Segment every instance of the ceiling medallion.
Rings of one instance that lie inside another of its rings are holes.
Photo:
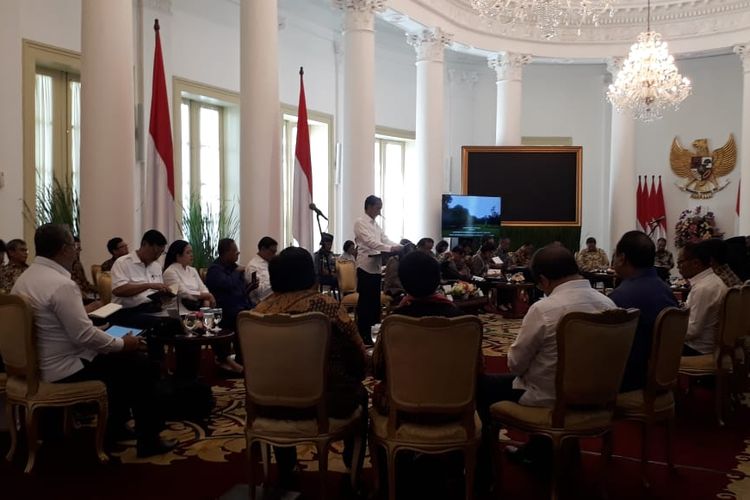
[[[554,38],[561,27],[575,28],[580,36],[582,26],[589,24],[598,26],[600,19],[604,16],[612,17],[615,0],[471,0],[471,6],[481,17],[504,24],[509,24],[514,26],[525,25],[534,25],[543,38],[548,40]]]

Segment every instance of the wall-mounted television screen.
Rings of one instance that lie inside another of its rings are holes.
[[[499,236],[501,221],[501,197],[443,194],[442,199],[442,223],[441,227],[442,237],[479,237],[488,235]]]

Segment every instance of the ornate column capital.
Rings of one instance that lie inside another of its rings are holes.
[[[333,6],[345,12],[344,25],[344,31],[366,30],[370,31],[374,30],[374,13],[385,10],[386,0],[332,0]]]
[[[742,63],[743,69],[745,73],[750,73],[750,41],[749,43],[736,45],[733,48],[733,52],[739,56]]]
[[[444,48],[450,45],[453,35],[445,32],[439,27],[427,29],[417,34],[406,34],[407,43],[415,48],[417,55],[417,61],[427,61],[442,62],[444,58]]]
[[[532,59],[532,55],[507,52],[501,52],[496,54],[492,55],[487,58],[489,68],[494,69],[496,73],[497,82],[508,80],[521,80],[522,76],[523,66],[529,63]]]

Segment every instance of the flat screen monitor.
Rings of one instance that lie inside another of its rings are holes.
[[[473,237],[492,236],[499,237],[501,222],[501,197],[494,196],[476,196],[444,194],[442,198],[442,237]]]

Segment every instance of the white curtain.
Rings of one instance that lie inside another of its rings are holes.
[[[50,188],[53,182],[53,98],[52,94],[53,78],[47,75],[37,74],[35,89],[35,150],[36,184],[37,191]]]
[[[80,150],[81,128],[81,86],[80,82],[72,81],[69,82],[70,96],[70,128],[71,132],[70,139],[72,186],[74,198],[78,199],[80,192]]]

